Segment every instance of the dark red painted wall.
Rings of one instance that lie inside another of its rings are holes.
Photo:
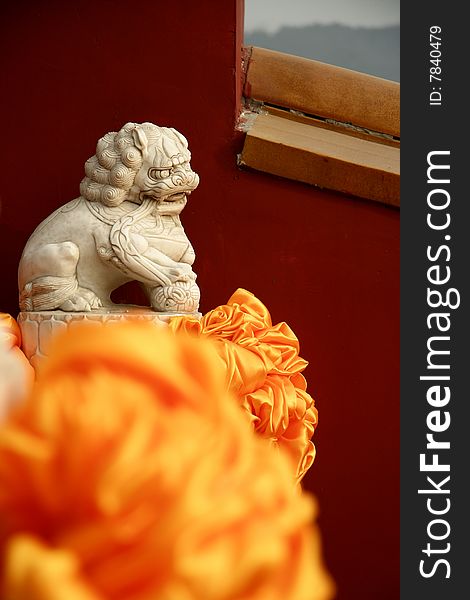
[[[85,160],[94,153],[97,138],[129,121],[149,121],[177,128],[187,136],[201,183],[183,214],[183,222],[197,253],[196,269],[201,290],[203,312],[225,301],[238,286],[251,290],[269,307],[275,321],[287,320],[301,340],[302,355],[311,362],[306,375],[321,416],[315,438],[318,456],[304,483],[319,496],[326,561],[339,587],[339,600],[398,599],[399,386],[398,357],[399,281],[399,213],[395,210],[261,174],[238,171],[235,160],[243,139],[233,131],[238,98],[237,15],[242,4],[236,0],[181,0],[177,2],[114,0],[21,2],[1,9],[2,139],[0,241],[3,273],[0,310],[17,314],[16,268],[24,243],[35,226],[56,207],[77,196]]]

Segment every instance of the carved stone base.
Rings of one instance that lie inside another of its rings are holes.
[[[83,323],[94,324],[100,327],[125,320],[134,320],[151,322],[158,326],[165,326],[170,318],[182,313],[159,313],[144,307],[122,305],[115,308],[98,309],[90,312],[38,311],[25,311],[20,313],[17,320],[21,330],[22,338],[22,349],[33,367],[36,368],[40,360],[47,355],[51,339],[55,334]],[[198,317],[201,313],[193,313]]]

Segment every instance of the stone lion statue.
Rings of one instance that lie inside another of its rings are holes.
[[[95,155],[85,162],[85,176],[80,185],[80,196],[56,210],[37,227],[26,244],[19,264],[20,311],[42,311],[58,309],[65,311],[88,311],[114,305],[110,298],[111,292],[126,282],[137,279],[143,285],[153,309],[162,312],[194,312],[198,308],[199,290],[195,282],[196,276],[192,269],[195,254],[181,224],[180,216],[189,195],[199,184],[199,177],[191,168],[187,140],[175,129],[157,126],[148,122],[140,124],[129,122],[118,131],[108,133],[98,141]]]

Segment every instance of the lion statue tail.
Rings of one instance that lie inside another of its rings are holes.
[[[75,276],[65,277],[49,276],[37,277],[32,281],[27,283],[21,291],[19,298],[20,311],[30,311],[53,310],[59,307],[73,295],[78,291],[78,282]]]

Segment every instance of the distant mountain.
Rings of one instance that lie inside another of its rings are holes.
[[[398,82],[400,74],[400,29],[398,25],[381,28],[350,27],[336,24],[331,25],[314,25],[298,27],[283,27],[277,33],[271,34],[260,30],[256,30],[245,34],[245,45],[252,45],[313,59],[373,75]]]

